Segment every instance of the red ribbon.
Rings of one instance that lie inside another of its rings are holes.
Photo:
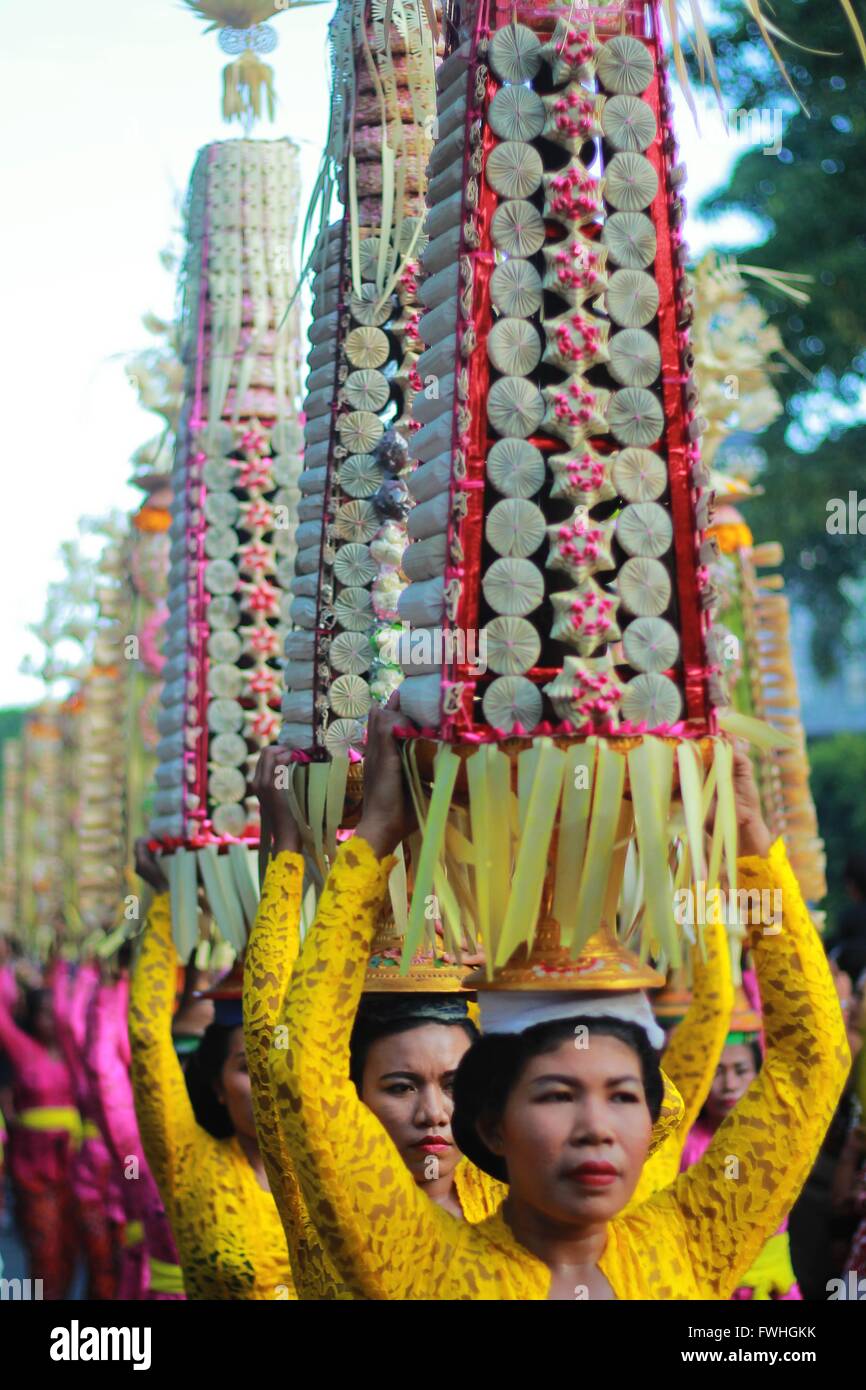
[[[675,572],[687,721],[697,736],[709,732],[710,727],[704,651],[704,615],[700,605],[695,538],[696,523],[690,476],[693,447],[688,440],[688,425],[692,414],[685,408],[683,351],[688,337],[677,326],[678,307],[681,301],[683,274],[674,257],[681,238],[673,232],[670,211],[672,193],[663,146],[664,136],[670,132],[661,115],[661,90],[666,81],[662,70],[658,6],[653,5],[654,33],[649,45],[655,50],[655,74],[644,96],[656,115],[657,133],[652,145],[644,152],[658,174],[658,191],[649,211],[655,227],[657,239],[655,275],[659,291],[658,325],[661,360],[661,382],[665,423],[664,442],[669,477],[671,518],[673,523]],[[630,29],[641,38],[645,28],[642,19],[630,17]]]

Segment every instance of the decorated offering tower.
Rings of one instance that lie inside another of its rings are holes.
[[[305,411],[305,451],[291,614],[294,628],[288,638],[282,740],[314,763],[309,774],[318,789],[329,775],[321,760],[332,759],[330,803],[341,803],[350,760],[359,760],[371,700],[387,698],[401,678],[391,631],[398,619],[397,600],[407,581],[400,564],[412,525],[408,479],[414,459],[413,435],[419,418],[413,400],[422,383],[415,368],[420,348],[417,284],[428,161],[436,131],[434,67],[439,29],[433,10],[398,0],[392,8],[353,0],[339,5],[331,27],[332,99],[329,138],[317,194],[321,201],[321,226],[312,259],[314,298]],[[343,199],[344,216],[328,225],[329,205],[334,191]]]
[[[171,479],[170,553],[161,706],[156,720],[159,736],[151,837],[167,855],[175,932],[187,951],[196,939],[199,872],[219,929],[233,945],[241,945],[256,902],[254,870],[247,852],[258,844],[256,804],[249,792],[249,777],[260,749],[277,736],[281,687],[280,656],[290,620],[288,586],[294,562],[300,458],[298,332],[293,255],[298,203],[298,155],[293,142],[243,139],[212,144],[199,152],[187,196],[179,352],[185,375]],[[236,12],[257,7],[195,6],[220,23],[224,43],[235,44]],[[251,33],[263,16],[250,14],[248,25],[240,31],[243,55],[265,41]],[[254,102],[239,114],[249,123],[256,113]]]

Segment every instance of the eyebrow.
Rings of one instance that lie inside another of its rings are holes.
[[[540,1077],[533,1078],[530,1084],[534,1085],[545,1084],[554,1082],[574,1087],[582,1084],[579,1080],[573,1077],[560,1074],[547,1074]],[[604,1084],[609,1087],[614,1087],[627,1083],[642,1084],[641,1078],[630,1074],[608,1079]]]
[[[408,1070],[398,1070],[393,1072],[381,1074],[379,1080],[382,1081],[393,1079],[403,1078],[418,1082],[423,1082],[424,1078],[422,1075]],[[444,1077],[454,1077],[456,1069],[451,1069],[441,1074]]]

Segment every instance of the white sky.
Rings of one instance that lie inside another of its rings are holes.
[[[76,6],[60,0],[27,4],[0,0],[0,128],[4,133],[4,210],[0,222],[0,264],[5,268],[0,316],[0,374],[6,522],[0,560],[0,706],[35,701],[42,684],[18,671],[24,652],[40,653],[26,626],[42,617],[47,583],[63,577],[58,546],[75,535],[77,518],[135,505],[141,495],[127,484],[131,452],[157,432],[156,418],[139,411],[120,358],[153,342],[140,325],[143,312],[171,315],[175,285],[157,257],[180,227],[179,207],[198,147],[240,133],[220,120],[221,68],[228,60],[191,14],[171,0],[90,0]],[[314,181],[326,132],[328,96],[326,30],[332,3],[276,17],[280,45],[268,60],[274,68],[280,105],[276,123],[257,127],[262,138],[290,135],[301,147],[305,202]],[[679,125],[682,155],[690,171],[686,194],[692,208],[709,189],[724,181],[730,162],[744,147],[726,136],[717,113],[710,111],[700,136],[683,108]],[[692,219],[688,237],[694,252],[749,237],[749,225],[734,217],[705,228]]]

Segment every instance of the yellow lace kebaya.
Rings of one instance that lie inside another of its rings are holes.
[[[684,1145],[708,1095],[727,1038],[734,998],[726,929],[722,921],[707,924],[704,930],[705,959],[695,951],[691,1005],[679,1025],[674,1029],[665,1049],[662,1060],[665,1072],[675,1085],[684,1102],[684,1115],[678,1127],[647,1160],[629,1207],[635,1207],[675,1181],[679,1173]]]
[[[244,980],[244,1035],[260,1149],[286,1236],[298,1298],[311,1301],[365,1299],[364,1282],[340,1277],[307,1212],[283,1136],[276,1094],[277,1079],[272,1080],[269,1064],[272,1050],[285,1050],[288,1032],[283,1014],[284,1002],[300,948],[299,928],[303,878],[303,858],[285,850],[273,858],[268,865],[257,915],[246,950]],[[456,1191],[466,1222],[479,1223],[497,1209],[508,1189],[464,1159],[457,1167],[454,1177]]]
[[[390,861],[379,862],[367,842],[352,839],[341,847],[320,902],[317,919],[305,940],[284,1005],[289,1047],[270,1051],[271,1075],[284,1139],[312,1219],[338,1272],[369,1298],[391,1300],[544,1300],[552,1284],[550,1270],[513,1237],[501,1209],[478,1226],[458,1221],[422,1195],[378,1121],[361,1103],[348,1077],[349,1040],[377,918],[385,898]],[[780,840],[765,859],[746,857],[738,863],[740,887],[781,889],[785,913],[779,934],[754,936],[754,955],[764,1007],[766,1057],[762,1071],[734,1112],[724,1121],[702,1159],[652,1199],[612,1220],[599,1268],[619,1300],[727,1300],[794,1199],[810,1169],[847,1075],[850,1056],[837,998],[819,939],[810,921]]]
[[[177,958],[171,935],[169,895],[163,894],[154,899],[131,986],[129,1021],[135,1101],[144,1150],[159,1188],[177,1244],[187,1296],[194,1300],[295,1299],[283,1230],[272,1194],[262,1189],[237,1138],[216,1139],[197,1123],[171,1037]]]

